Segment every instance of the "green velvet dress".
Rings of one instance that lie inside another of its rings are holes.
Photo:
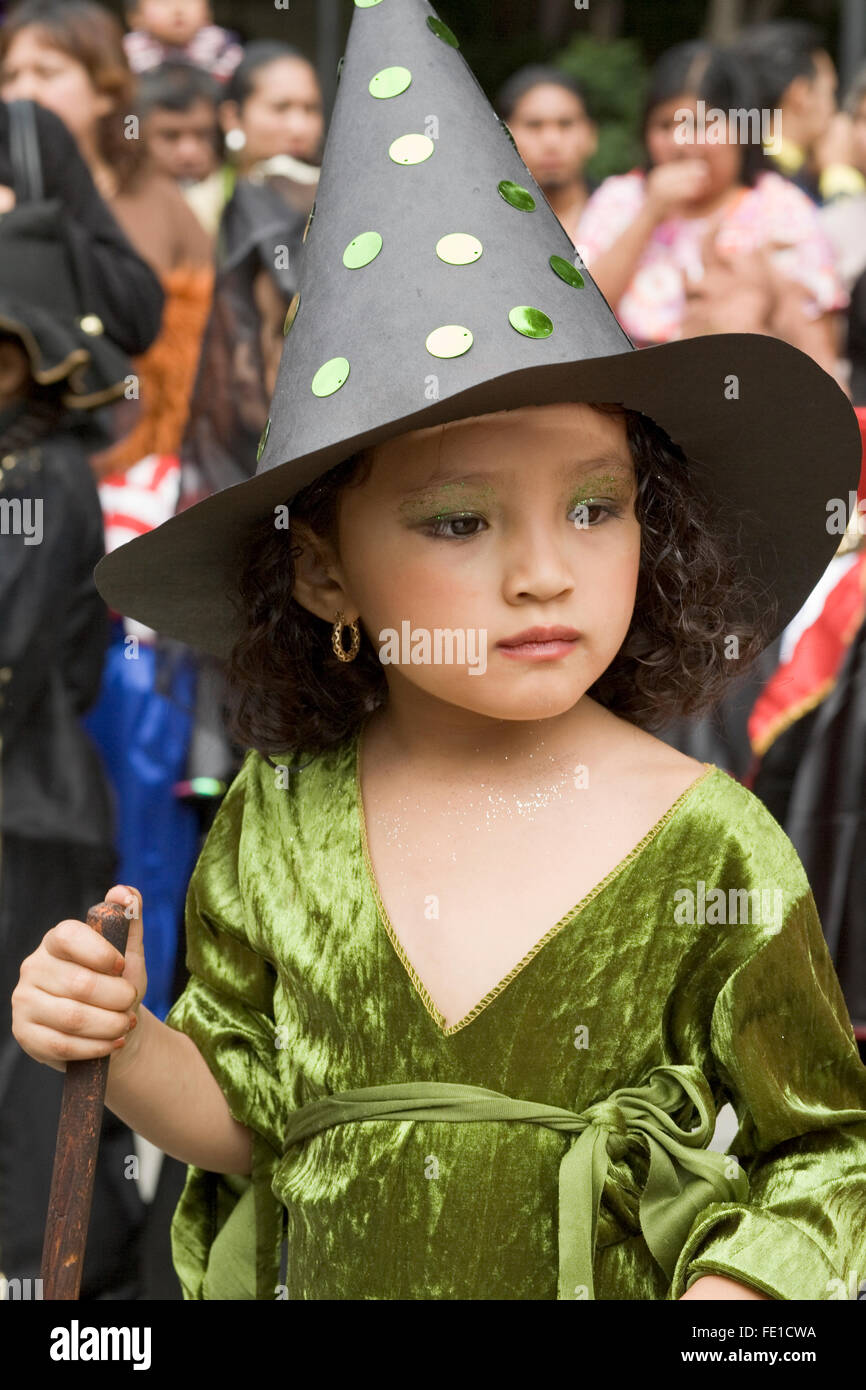
[[[231,1114],[253,1132],[252,1176],[217,1175],[191,1166],[172,1226],[173,1255],[185,1298],[194,1299],[677,1299],[701,1274],[720,1273],[783,1300],[854,1298],[866,1273],[866,1075],[802,866],[786,836],[757,799],[718,768],[709,767],[624,860],[546,934],[464,1019],[448,1028],[397,942],[376,887],[366,843],[356,737],[313,760],[273,756],[275,764],[307,763],[299,771],[278,771],[252,750],[224,799],[190,882],[186,919],[190,981],[166,1021],[193,1038],[225,1095]],[[740,1125],[727,1155],[708,1150],[717,1111],[730,1100]]]

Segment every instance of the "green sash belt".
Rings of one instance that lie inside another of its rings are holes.
[[[735,1158],[706,1148],[714,1133],[715,1109],[706,1079],[697,1067],[664,1065],[651,1069],[647,1085],[620,1089],[580,1113],[512,1097],[482,1087],[454,1083],[414,1082],[387,1084],[343,1092],[309,1103],[288,1116],[284,1149],[333,1125],[378,1120],[486,1121],[501,1120],[537,1124],[577,1136],[564,1155],[559,1168],[558,1244],[559,1260],[558,1299],[594,1298],[593,1270],[599,1209],[610,1160],[609,1135],[643,1134],[650,1152],[647,1178],[639,1203],[639,1222],[649,1250],[669,1280],[697,1214],[710,1202],[748,1201],[749,1185]],[[256,1296],[274,1298],[273,1256],[275,1233],[263,1193],[256,1204],[257,1230]],[[688,1102],[687,1118],[697,1111],[698,1126],[687,1131],[673,1118]]]

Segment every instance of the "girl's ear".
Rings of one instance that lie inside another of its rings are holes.
[[[299,551],[294,558],[295,578],[292,597],[310,612],[332,624],[337,610],[342,611],[345,621],[352,622],[359,616],[359,609],[354,604],[344,585],[342,571],[332,545],[324,538],[316,534],[304,522],[292,521],[291,528],[294,545]]]

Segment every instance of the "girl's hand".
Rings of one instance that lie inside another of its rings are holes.
[[[13,189],[4,185],[0,185],[0,214],[6,213],[14,208],[16,204],[16,195]]]
[[[12,995],[13,1035],[28,1055],[60,1072],[66,1071],[66,1061],[115,1055],[120,1050],[128,1057],[136,1048],[137,1015],[147,984],[143,944],[142,901],[137,890],[117,885],[106,896],[106,901],[124,906],[130,919],[126,960],[95,930],[80,920],[65,919],[47,932],[36,951],[22,962],[18,984]]]
[[[709,182],[709,174],[706,162],[698,158],[683,158],[655,166],[648,174],[646,180],[646,205],[657,221],[662,221],[706,195]]]
[[[678,1301],[691,1300],[766,1300],[773,1301],[770,1296],[754,1288],[723,1276],[707,1275],[697,1279]]]

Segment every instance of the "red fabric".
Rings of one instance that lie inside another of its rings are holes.
[[[760,757],[781,732],[825,698],[834,684],[849,647],[866,613],[866,552],[863,552],[828,595],[818,619],[801,634],[790,660],[777,668],[758,697],[748,721],[748,734],[753,749]]]

